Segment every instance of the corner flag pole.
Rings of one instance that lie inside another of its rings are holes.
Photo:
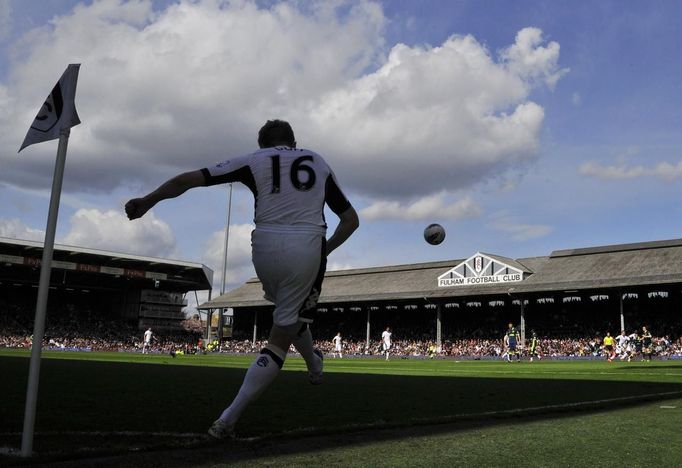
[[[31,456],[32,450],[41,359],[42,344],[44,333],[46,312],[56,229],[60,199],[70,128],[65,128],[60,131],[59,142],[55,166],[47,224],[42,258],[32,344],[23,428],[21,452],[23,457]]]
[[[18,152],[30,145],[59,138],[59,142],[53,180],[42,258],[33,334],[22,436],[21,455],[26,458],[32,455],[43,336],[44,336],[45,322],[55,237],[62,185],[70,128],[81,123],[75,108],[75,95],[80,64],[70,64],[48,96],[30,127]]]

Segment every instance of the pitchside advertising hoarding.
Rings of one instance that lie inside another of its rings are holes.
[[[523,280],[523,271],[504,262],[478,252],[472,256],[438,277],[438,287],[452,287],[478,285],[494,284],[518,282]]]

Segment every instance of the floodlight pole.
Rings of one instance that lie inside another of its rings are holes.
[[[59,142],[53,180],[42,258],[33,334],[26,399],[21,450],[21,457],[28,457],[32,455],[34,430],[36,411],[40,369],[42,345],[44,333],[47,304],[56,229],[68,141],[70,133],[70,128],[63,128],[60,132]]]
[[[231,213],[232,192],[233,188],[233,184],[230,183],[229,186],[228,205],[227,212],[227,219],[225,235],[224,250],[222,274],[221,296],[225,292],[226,278],[227,262],[227,258],[229,239],[229,233]]]
[[[229,185],[228,198],[227,217],[224,246],[224,252],[222,270],[222,281],[220,294],[223,295],[225,292],[227,268],[227,259],[229,240],[229,235],[231,212],[232,195],[233,185],[231,182]],[[222,334],[224,318],[224,309],[219,309],[218,328],[217,335],[220,340],[223,338]]]

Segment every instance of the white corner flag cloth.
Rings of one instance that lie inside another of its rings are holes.
[[[75,94],[80,64],[70,64],[54,87],[42,106],[28,131],[19,151],[30,145],[59,138],[61,130],[80,124],[80,120],[77,114],[75,106]]]

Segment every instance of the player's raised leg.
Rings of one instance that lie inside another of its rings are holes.
[[[237,422],[248,405],[259,397],[262,393],[275,379],[279,373],[285,361],[287,352],[294,336],[297,325],[286,327],[281,327],[273,325],[268,342],[248,369],[241,387],[233,402],[221,414],[208,431],[211,436],[220,439],[232,436]]]

